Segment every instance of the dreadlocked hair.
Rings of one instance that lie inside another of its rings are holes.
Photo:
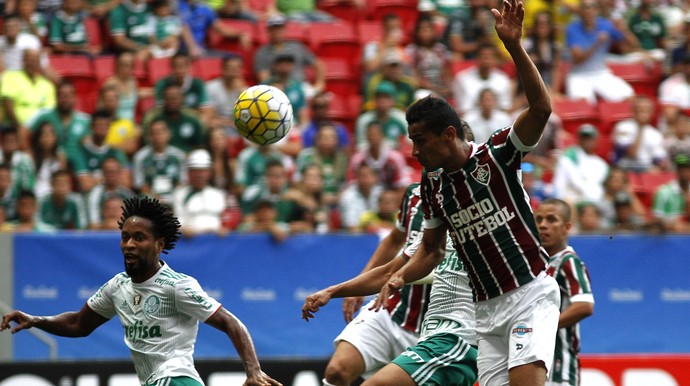
[[[118,224],[120,231],[128,218],[135,216],[148,219],[152,224],[152,231],[155,237],[162,237],[166,240],[162,253],[166,254],[171,250],[175,248],[175,242],[179,240],[181,235],[180,230],[180,223],[177,218],[173,214],[171,209],[156,198],[132,196],[124,201],[123,212]]]

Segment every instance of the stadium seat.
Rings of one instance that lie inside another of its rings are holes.
[[[599,116],[594,106],[583,99],[560,99],[552,101],[554,112],[561,118],[564,130],[569,133],[576,134],[579,126],[585,123],[589,123],[598,126],[599,122]]]
[[[209,48],[213,50],[222,51],[238,52],[246,49],[241,46],[239,39],[235,38],[226,38],[212,28],[208,30],[207,43]],[[249,34],[252,38],[252,43],[254,47],[260,45],[259,36],[254,22],[246,20],[226,19],[219,19],[220,23],[229,28]]]
[[[451,70],[453,75],[468,69],[475,66],[476,64],[477,63],[473,60],[463,60],[461,61],[453,61],[451,64]]]
[[[662,67],[660,63],[647,64],[639,62],[632,63],[608,63],[608,66],[614,74],[620,77],[629,83],[634,89],[636,94],[644,95],[656,98],[659,85],[662,79]]]
[[[358,23],[361,19],[365,17],[365,10],[360,9],[354,5],[352,1],[334,0],[322,0],[317,2],[317,8],[334,16],[339,19],[346,20],[352,23]]]
[[[148,70],[148,81],[150,85],[155,85],[158,80],[167,76],[172,72],[171,65],[171,58],[152,58],[147,62],[146,66]]]
[[[194,76],[203,80],[206,81],[216,78],[220,76],[222,71],[222,59],[215,57],[202,57],[194,60],[192,64],[192,72]]]
[[[612,102],[602,101],[598,102],[597,107],[600,119],[599,131],[606,134],[611,134],[617,122],[627,119],[632,118],[632,104],[630,100],[627,100],[622,102]]]
[[[409,0],[372,0],[368,2],[369,10],[369,18],[376,20],[381,20],[385,15],[390,13],[398,15],[401,19],[404,31],[411,31],[418,17],[419,13],[417,1]]]
[[[336,58],[322,58],[325,68],[326,90],[340,96],[347,96],[357,94],[359,90],[359,81],[352,69],[350,63],[344,59]]]
[[[656,191],[660,186],[676,179],[676,174],[673,172],[641,172],[643,173],[630,172],[628,175],[631,187],[636,196],[638,197],[647,210],[651,210],[653,202],[653,198]]]
[[[86,17],[83,22],[89,45],[100,47],[102,49],[103,42],[102,37],[103,32],[99,23],[97,19],[93,17]]]
[[[384,33],[383,28],[381,21],[377,20],[361,20],[356,26],[356,30],[359,41],[362,46],[369,42],[376,41],[380,41],[382,38]]]
[[[142,122],[145,114],[150,110],[156,107],[156,101],[154,96],[148,96],[143,98],[139,98],[137,103],[136,110],[136,122]]]
[[[110,55],[96,56],[92,60],[94,71],[95,76],[98,83],[99,84],[103,83],[107,78],[114,74],[115,66],[115,57]]]
[[[302,23],[289,21],[284,25],[285,31],[285,40],[299,41],[303,43],[308,45],[309,43],[306,32],[305,27]],[[255,41],[258,42],[258,46],[263,45],[268,42],[268,34],[267,27],[265,23],[260,23],[256,25],[256,37]]]
[[[309,38],[309,44],[313,51],[321,58],[340,58],[345,60],[354,65],[359,65],[361,53],[361,46],[352,24],[344,22],[338,22],[334,23],[312,23],[307,28],[307,34]]]
[[[89,57],[84,55],[50,55],[49,60],[50,66],[55,70],[57,74],[73,83],[79,98],[93,98],[98,93],[98,88],[94,86],[96,78],[92,63]]]
[[[329,105],[328,118],[334,121],[342,123],[348,130],[351,134],[353,139],[354,128],[355,122],[358,116],[358,110],[353,109],[353,101],[359,98],[359,103],[361,106],[361,98],[357,95],[345,97],[335,94]]]

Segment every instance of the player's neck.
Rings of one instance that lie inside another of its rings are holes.
[[[459,170],[464,166],[471,154],[472,148],[470,144],[465,140],[456,139],[456,146],[454,146],[444,168],[448,172],[453,172]]]

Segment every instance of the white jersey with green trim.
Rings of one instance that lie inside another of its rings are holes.
[[[466,342],[472,345],[477,345],[477,339],[475,331],[475,304],[468,274],[465,270],[452,241],[451,237],[447,235],[446,252],[444,259],[435,269],[429,304],[423,323],[419,341],[423,341],[434,335],[442,333],[450,333],[458,335]],[[421,232],[415,241],[405,249],[403,253],[404,257],[409,259],[419,247],[422,239]]]
[[[165,263],[154,276],[142,283],[133,283],[130,277],[123,272],[115,276],[105,284],[87,301],[87,305],[94,311],[109,320],[117,314],[124,328],[124,341],[129,348],[139,380],[142,385],[167,377],[188,376],[204,384],[194,366],[193,353],[198,330],[198,320],[207,321],[221,308],[221,304],[206,294],[197,281],[192,277],[176,272]]]

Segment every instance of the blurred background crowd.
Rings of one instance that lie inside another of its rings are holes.
[[[467,124],[466,132],[477,142],[486,142],[494,131],[509,125],[526,105],[518,74],[494,32],[490,9],[502,5],[495,0],[2,0],[0,90],[0,231],[45,232],[60,229],[116,230],[122,199],[134,194],[152,195],[171,205],[180,218],[184,234],[243,232],[270,232],[278,241],[298,232],[386,232],[395,226],[395,216],[404,187],[420,178],[420,167],[412,155],[403,111],[418,98],[431,94],[450,100]],[[539,147],[526,156],[522,165],[523,181],[533,206],[548,197],[560,197],[573,205],[579,233],[640,232],[690,232],[690,0],[523,0],[526,12],[524,43],[551,91],[554,112]],[[243,140],[233,128],[233,102],[244,88],[259,83],[275,85],[289,96],[295,113],[293,128],[278,144],[260,147]]]

